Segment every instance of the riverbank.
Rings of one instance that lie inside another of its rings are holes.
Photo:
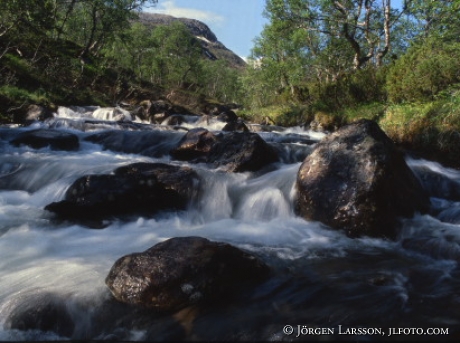
[[[342,126],[360,119],[370,119],[376,121],[385,132],[397,145],[415,156],[437,161],[451,168],[460,169],[460,124],[460,92],[452,92],[431,102],[395,104],[377,103],[366,104],[353,108],[346,108],[333,112],[318,110],[312,107],[297,105],[281,105],[255,109],[250,113],[240,113],[246,120],[284,126],[304,125],[316,130],[329,132],[334,131]]]

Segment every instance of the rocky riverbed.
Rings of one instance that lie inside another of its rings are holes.
[[[411,158],[396,148],[375,123],[368,121],[357,122],[330,134],[295,128],[250,125],[231,115],[201,116],[178,115],[161,123],[144,123],[122,113],[92,108],[63,109],[26,127],[0,127],[0,246],[2,271],[0,281],[0,340],[246,340],[457,340],[459,336],[460,234],[460,173],[429,161]],[[404,328],[418,329],[407,333]]]

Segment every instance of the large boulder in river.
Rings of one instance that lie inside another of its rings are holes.
[[[297,180],[298,199],[296,209],[301,216],[307,219],[320,221],[334,228],[342,229],[351,237],[366,235],[371,236],[395,238],[398,224],[398,216],[411,217],[416,211],[425,212],[429,209],[429,198],[422,188],[418,180],[407,165],[402,155],[374,121],[362,120],[355,123],[345,126],[322,140],[304,161],[299,170]]]
[[[87,175],[76,180],[66,192],[64,200],[47,205],[44,209],[56,213],[60,218],[78,220],[82,221],[89,220],[99,220],[107,218],[131,215],[141,215],[150,216],[161,210],[181,210],[185,208],[199,187],[199,177],[191,168],[173,166],[160,163],[136,163],[131,165],[118,168],[113,174],[103,175]]]
[[[71,133],[65,132],[58,130],[40,129],[35,130],[25,131],[18,134],[15,138],[10,141],[11,144],[16,146],[25,145],[29,146],[35,149],[38,149],[48,147],[53,150],[57,150],[72,151],[79,149],[79,140],[77,136]]]
[[[205,162],[214,164],[217,167],[224,167],[227,171],[234,172],[256,171],[269,164],[278,161],[278,156],[274,148],[263,140],[258,134],[247,132],[232,132],[215,135],[207,130],[202,128],[190,130],[181,140],[176,147],[169,152],[175,158],[181,160],[187,160],[193,162]]]
[[[175,311],[193,305],[227,301],[247,287],[263,281],[270,275],[270,269],[264,263],[251,254],[225,243],[214,242],[198,237],[183,237],[170,239],[160,243],[141,253],[136,253],[124,256],[117,260],[111,269],[106,279],[106,283],[116,299],[125,303],[139,305],[156,309],[160,311]]]

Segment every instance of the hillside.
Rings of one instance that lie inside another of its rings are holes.
[[[245,61],[233,52],[227,48],[218,40],[216,36],[208,26],[202,22],[194,19],[182,18],[178,18],[171,16],[162,14],[142,12],[139,17],[139,21],[149,27],[155,28],[153,27],[160,25],[169,25],[176,21],[183,23],[190,31],[192,35],[199,39],[206,57],[212,60],[216,60],[220,59],[228,61],[230,66],[237,68],[241,68],[246,65]]]
[[[0,37],[0,112],[0,123],[22,122],[27,112],[29,105],[38,104],[53,110],[60,105],[89,105],[112,106],[123,102],[135,105],[143,100],[165,99],[168,94],[171,102],[191,112],[198,111],[208,102],[215,103],[223,103],[234,102],[237,97],[238,76],[246,64],[242,59],[223,45],[207,25],[197,20],[173,17],[159,14],[141,13],[140,18],[125,24],[124,28],[118,25],[118,31],[109,37],[104,33],[101,43],[88,44],[80,31],[69,30],[55,36],[53,29],[63,24],[54,23],[49,30],[11,30]],[[180,34],[176,37],[169,36],[159,37],[153,45],[149,38],[153,29],[165,25],[170,25],[177,22],[183,23],[185,32],[189,31],[196,40],[191,51],[181,41],[173,42],[177,37],[184,37]],[[139,37],[130,27],[138,21],[148,28]],[[175,58],[170,58],[171,52],[167,52],[167,47],[160,45],[165,41],[169,41],[169,47],[180,47]],[[201,57],[204,63],[196,63]]]

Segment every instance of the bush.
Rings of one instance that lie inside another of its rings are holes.
[[[395,103],[410,102],[430,101],[434,100],[437,94],[454,84],[460,82],[460,43],[450,42],[445,42],[438,40],[428,40],[423,43],[411,47],[406,54],[396,61],[394,65],[389,70],[387,78],[386,85],[389,100]]]

